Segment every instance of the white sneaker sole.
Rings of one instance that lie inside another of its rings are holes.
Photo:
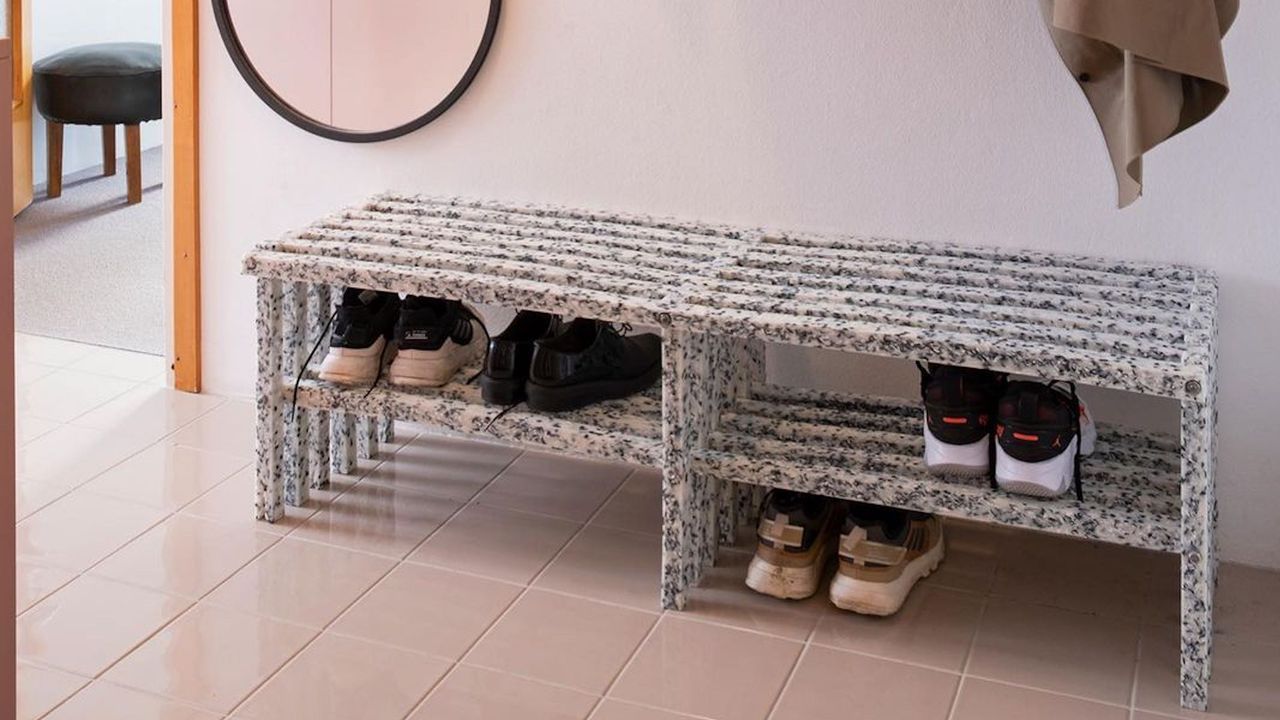
[[[762,594],[781,599],[805,599],[815,594],[829,555],[824,553],[813,565],[802,567],[784,567],[772,564],[759,557],[753,557],[749,565],[745,584],[751,589]]]
[[[997,446],[996,455],[996,479],[998,487],[1008,492],[1042,498],[1053,498],[1064,494],[1073,485],[1077,438],[1073,438],[1064,452],[1045,461],[1034,463],[1017,460],[1006,453],[1003,448]]]
[[[450,351],[401,350],[387,373],[393,385],[417,387],[440,387],[450,382],[461,368],[478,356],[477,343],[473,343]]]
[[[370,348],[330,348],[318,371],[320,379],[330,382],[348,385],[359,385],[372,383],[376,377],[386,343],[385,338],[379,337]]]
[[[943,442],[933,435],[929,428],[926,420],[924,426],[924,457],[926,466],[931,473],[942,475],[979,476],[988,474],[990,469],[989,436],[969,444],[959,445]]]
[[[901,608],[914,585],[921,579],[927,577],[935,570],[945,557],[945,541],[940,541],[933,549],[908,564],[899,577],[889,582],[874,582],[856,579],[839,572],[834,576],[830,588],[830,601],[840,609],[866,615],[885,616],[894,614]]]

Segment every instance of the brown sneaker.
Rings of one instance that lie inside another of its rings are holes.
[[[865,614],[885,616],[898,612],[915,583],[932,572],[944,558],[943,526],[937,516],[860,503],[851,503],[840,536],[838,569],[830,587],[830,600],[839,608]]]
[[[812,596],[816,591],[825,567],[835,548],[835,532],[843,518],[845,503],[824,497],[774,489],[764,499],[758,529],[758,542],[756,552],[749,566],[746,581],[747,586],[760,593],[783,599],[802,599]]]

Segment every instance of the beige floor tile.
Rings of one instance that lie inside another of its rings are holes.
[[[36,605],[17,619],[17,648],[21,657],[88,676],[96,676],[138,644],[190,606],[190,601],[174,596],[91,576],[81,576]]]
[[[89,682],[88,678],[55,669],[40,667],[19,660],[17,667],[17,699],[16,716],[17,720],[34,720],[43,716]]]
[[[972,678],[968,678],[961,687],[952,720],[1018,720],[1031,717],[1041,720],[1129,720],[1129,709],[1045,692]]]
[[[401,564],[339,619],[332,628],[334,632],[452,659],[458,659],[510,604],[521,591],[520,586],[419,565]]]
[[[240,400],[228,400],[203,415],[174,434],[172,438],[175,443],[212,451],[252,457],[255,446],[255,409],[251,402]]]
[[[1011,537],[1001,559],[991,594],[997,596],[1076,611],[1117,617],[1140,618],[1152,562],[1152,555],[1142,550],[1028,532]]]
[[[1224,562],[1219,569],[1217,591],[1214,598],[1215,610],[1215,632],[1236,638],[1280,644],[1280,612],[1277,607],[1277,600],[1280,596],[1280,571],[1259,568]]]
[[[75,490],[31,515],[17,525],[17,556],[79,572],[85,570],[163,519],[165,515],[161,510],[80,490]]]
[[[1143,634],[1135,697],[1135,707],[1175,717],[1213,719],[1252,720],[1273,719],[1280,716],[1280,645],[1227,636],[1216,637],[1214,642],[1208,714],[1179,708],[1179,643],[1178,630],[1175,626],[1143,627]]]
[[[302,507],[285,506],[285,516],[273,523],[255,520],[253,515],[255,484],[255,469],[252,465],[238,472],[183,508],[180,513],[200,517],[280,535],[288,534],[351,486],[355,481],[335,475],[331,482],[331,488],[326,490],[310,490],[310,500]]]
[[[523,720],[582,720],[586,718],[597,701],[595,697],[576,691],[479,668],[460,666],[443,681],[408,720],[496,720],[500,718],[519,718]]]
[[[279,536],[239,526],[228,525],[192,516],[175,515],[131,542],[91,570],[92,574],[174,594],[196,598],[201,597],[279,540]]]
[[[168,369],[164,356],[147,354],[105,347],[94,347],[87,353],[67,366],[71,369],[138,382],[149,380]]]
[[[669,711],[606,698],[600,704],[592,714],[589,720],[689,720],[692,716],[682,714]]]
[[[903,720],[947,720],[959,679],[957,675],[821,647],[810,647],[801,658],[791,681],[779,699],[773,720],[846,720],[859,714],[857,708],[878,709],[877,713]]]
[[[210,604],[316,628],[324,627],[383,576],[395,563],[390,559],[336,547],[287,538],[272,547],[233,575],[206,597]]]
[[[258,720],[277,720],[285,718],[304,718],[311,720],[399,720],[409,713],[452,665],[448,661],[357,639],[324,633],[274,676],[234,713],[236,717]]]
[[[20,357],[15,364],[15,386],[20,387],[31,383],[54,372],[59,369],[57,366],[23,360]]]
[[[971,675],[1118,704],[1127,703],[1132,685],[1138,630],[1136,621],[1096,616],[1043,606],[993,599],[988,604],[978,632],[967,671]]]
[[[781,690],[787,676],[799,655],[802,645],[782,639],[667,615],[645,642],[610,693],[618,698],[692,714],[727,720],[763,719]]]
[[[946,556],[935,572],[921,583],[927,586],[938,586],[978,593],[988,593],[995,580],[1001,550],[1009,541],[1010,531],[1004,528],[976,523],[949,520],[945,525]]]
[[[407,443],[387,462],[382,463],[366,476],[366,482],[419,490],[465,503],[515,459],[521,451],[506,446],[431,435],[420,435]]]
[[[18,448],[17,476],[24,480],[70,486],[79,485],[147,447],[156,440],[121,430],[108,431],[69,425],[63,425]]]
[[[16,412],[21,415],[29,415],[60,422],[70,421],[135,387],[135,382],[100,376],[68,369],[60,369],[16,389]]]
[[[40,562],[28,560],[16,560],[16,601],[17,613],[21,613],[66,584],[76,577],[75,573]]]
[[[538,590],[532,590],[516,602],[466,656],[465,662],[570,687],[595,694],[603,694],[658,618],[657,614],[638,611]]]
[[[142,384],[76,418],[73,423],[80,426],[108,430],[119,427],[128,427],[140,434],[145,434],[158,438],[176,430],[223,403],[223,399],[214,396],[186,393],[155,385]],[[251,453],[241,451],[241,455],[248,457]]]
[[[1181,620],[1181,584],[1180,555],[1168,553],[1157,557],[1153,563],[1143,604],[1143,622],[1147,624],[1178,625]],[[1215,605],[1220,605],[1223,595],[1220,586],[1215,595]]]
[[[592,520],[593,524],[636,532],[655,534],[661,534],[661,474],[656,471],[646,469],[634,471],[626,480],[621,487]]]
[[[49,715],[44,720],[215,720],[219,715],[151,694],[101,681],[95,681],[83,689]]]
[[[632,470],[628,466],[536,452],[525,452],[478,495],[477,501],[485,505],[546,514],[585,523]]]
[[[17,415],[15,419],[16,429],[16,443],[20,446],[28,443],[60,427],[62,423],[29,415]]]
[[[600,600],[627,605],[650,611],[658,610],[659,578],[661,551],[660,538],[606,528],[588,526],[572,541],[534,583],[538,586]]]
[[[107,672],[102,679],[192,704],[220,713],[227,713],[303,647],[316,634],[313,630],[263,617],[206,605],[202,603],[158,633]]]
[[[981,616],[983,601],[980,596],[938,587],[916,587],[900,611],[891,617],[865,616],[830,608],[819,622],[814,637],[814,642],[873,655],[929,666],[956,673],[962,670]]]
[[[19,362],[32,362],[61,367],[71,364],[90,353],[95,346],[81,343],[24,333],[15,333],[15,357]]]
[[[462,510],[435,533],[416,551],[408,559],[524,584],[531,581],[580,528],[578,523],[557,518],[471,504]]]
[[[248,458],[211,452],[162,442],[148,448],[124,461],[90,481],[84,487],[90,491],[162,509],[171,512],[190,502],[250,463]]]
[[[417,491],[360,482],[308,519],[294,532],[294,536],[384,555],[402,558],[417,546],[459,509],[460,505],[453,501]]]
[[[689,616],[772,634],[800,641],[806,640],[821,616],[830,605],[827,595],[827,581],[820,582],[818,593],[805,600],[782,600],[757,593],[745,585],[746,570],[753,555],[747,553],[722,550],[715,566],[707,570],[700,584],[691,590],[684,613]]]
[[[50,482],[20,481],[15,482],[15,520],[21,521],[69,493],[73,487]]]

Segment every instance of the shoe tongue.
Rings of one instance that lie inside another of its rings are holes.
[[[377,299],[378,295],[377,291],[372,290],[348,287],[344,291],[342,301],[342,305],[348,307],[369,306]]]
[[[403,302],[403,307],[416,313],[420,313],[438,318],[443,318],[448,312],[450,308],[450,302],[440,298],[410,296]]]

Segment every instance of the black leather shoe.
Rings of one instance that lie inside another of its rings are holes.
[[[600,401],[622,398],[647,389],[657,381],[661,374],[661,339],[655,334],[624,336],[608,322],[580,318],[567,325],[556,337],[536,342],[526,389],[528,405],[531,409],[550,412],[576,409]]]
[[[528,378],[536,341],[554,337],[560,331],[561,323],[558,316],[534,311],[520,311],[508,326],[500,333],[490,338],[487,353],[479,382],[483,400],[487,403],[507,406],[516,404],[525,400],[525,386]]]

